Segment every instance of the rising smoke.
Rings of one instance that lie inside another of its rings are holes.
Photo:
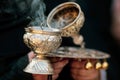
[[[43,27],[47,26],[46,23],[46,17],[44,13],[46,11],[46,7],[43,1],[44,0],[33,0],[31,4],[31,7],[30,16],[32,19],[31,23],[29,24],[33,26],[38,26]]]

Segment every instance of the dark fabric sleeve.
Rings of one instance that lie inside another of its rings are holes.
[[[26,66],[27,66],[28,62],[28,56],[27,55],[23,57],[18,60],[13,66],[9,72],[8,72],[4,75],[0,77],[0,80],[33,80],[32,77],[32,75],[28,73],[26,73],[23,71]]]

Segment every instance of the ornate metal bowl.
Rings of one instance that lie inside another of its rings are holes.
[[[45,54],[47,54],[56,49],[60,46],[62,40],[61,37],[60,31],[56,29],[50,29],[43,27],[45,28],[41,28],[38,26],[39,27],[33,26],[35,27],[30,27],[26,28],[26,34],[24,34],[23,39],[24,37],[24,41],[29,48],[36,54],[36,57],[32,59],[32,60],[24,70],[26,72],[34,74],[53,74],[53,70],[52,66],[49,61],[45,56]]]
[[[26,28],[26,34],[24,34],[24,41],[31,50],[32,50],[37,54],[46,54],[56,49],[60,46],[62,40],[60,35],[60,31],[56,29],[47,29],[47,28],[42,30],[41,28],[37,27],[30,27]]]
[[[54,8],[50,13],[47,18],[47,23],[48,27],[56,29],[61,29],[62,31],[61,35],[67,37],[75,35],[73,34],[78,34],[79,31],[82,26],[83,26],[84,20],[85,19],[84,16],[83,12],[82,12],[80,7],[77,3],[73,2],[67,2],[63,3]]]

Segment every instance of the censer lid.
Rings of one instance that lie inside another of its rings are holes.
[[[66,2],[64,3],[63,3],[55,7],[49,14],[47,18],[47,23],[48,27],[52,28],[61,29],[69,27],[71,25],[76,22],[76,19],[77,21],[81,13],[82,12],[80,7],[77,3],[73,2]]]
[[[39,26],[35,26],[31,27],[25,28],[26,32],[30,33],[43,34],[47,34],[51,35],[60,34],[61,32],[61,30],[57,29],[51,29],[47,27],[40,28],[42,27]]]

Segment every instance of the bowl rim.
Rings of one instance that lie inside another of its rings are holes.
[[[80,5],[75,2],[65,2],[59,5],[54,8],[53,9],[49,14],[47,18],[47,24],[49,28],[52,28],[49,23],[51,21],[49,19],[53,18],[53,17],[55,14],[56,13],[59,11],[55,11],[59,8],[60,10],[62,8],[63,10],[62,6],[68,5],[74,5],[79,11],[78,15],[73,22],[72,22],[66,26],[60,29],[64,29],[67,28],[77,21],[81,15],[81,13],[83,13],[80,6],[78,6]],[[65,6],[67,7],[69,6]],[[57,29],[57,28],[56,27],[56,29]]]

